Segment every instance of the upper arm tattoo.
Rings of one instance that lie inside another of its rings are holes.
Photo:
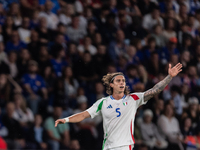
[[[144,93],[144,101],[146,101],[150,99],[155,95],[160,93],[169,83],[172,79],[172,78],[169,74],[167,77],[158,83],[152,88],[148,90]]]

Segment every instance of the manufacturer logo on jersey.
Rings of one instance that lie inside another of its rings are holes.
[[[107,108],[108,110],[108,108],[112,108],[112,106],[110,104]]]

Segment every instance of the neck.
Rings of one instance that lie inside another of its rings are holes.
[[[122,97],[124,96],[124,93],[113,93],[112,95],[115,100],[119,100],[123,98]]]
[[[184,127],[184,128],[187,132],[189,129],[189,127]]]
[[[35,127],[38,128],[41,126],[37,124],[36,123]]]

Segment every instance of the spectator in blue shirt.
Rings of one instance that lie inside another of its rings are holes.
[[[127,72],[126,81],[127,83],[126,84],[130,87],[130,91],[133,92],[133,86],[140,81],[138,77],[138,74],[137,69],[135,65],[129,64],[131,65],[127,66],[126,71]]]
[[[8,10],[10,5],[10,4],[15,3],[19,3],[19,0],[0,0],[0,3],[2,3],[5,10]]]
[[[38,69],[38,65],[36,61],[32,60],[30,60],[28,66],[29,73],[23,75],[22,79],[22,83],[25,90],[25,94],[27,97],[28,102],[30,106],[30,107],[34,114],[36,114],[38,109],[38,105],[41,99],[39,92],[42,92],[42,95],[45,100],[48,98],[47,91],[44,80],[41,76],[36,73]]]
[[[179,50],[177,48],[177,38],[175,37],[171,37],[173,38],[170,38],[167,46],[166,47],[162,47],[164,48],[160,51],[159,52],[159,58],[161,61],[161,62],[163,65],[168,63],[170,59],[171,54],[177,54],[177,55],[179,54]]]
[[[69,64],[64,60],[63,59],[65,56],[65,52],[63,47],[61,46],[63,45],[56,45],[55,47],[54,45],[54,50],[53,50],[55,54],[55,58],[51,59],[51,63],[54,71],[57,77],[61,77],[62,76],[62,72],[63,68],[67,66]]]
[[[59,2],[58,1],[60,0],[52,0],[50,1],[54,4],[53,5],[51,12],[55,13],[56,15],[57,13],[60,8]],[[42,10],[44,10],[44,6],[47,0],[39,0],[39,4]]]
[[[26,48],[26,44],[21,41],[19,35],[17,31],[16,30],[12,32],[11,36],[11,40],[7,42],[6,47],[6,52],[8,53],[13,50],[17,52],[19,52],[21,49]]]

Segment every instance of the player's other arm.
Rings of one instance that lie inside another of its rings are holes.
[[[83,111],[83,112],[75,114],[67,118],[59,119],[55,121],[55,126],[56,128],[58,124],[63,124],[67,122],[74,123],[80,122],[86,118],[89,118],[90,116],[90,115],[87,111]]]
[[[144,93],[144,99],[145,103],[147,101],[157,94],[159,94],[169,83],[172,79],[174,77],[180,72],[182,71],[182,64],[178,63],[177,65],[172,68],[171,69],[171,64],[169,64],[168,75],[168,76],[163,79],[163,80],[158,83],[152,88],[148,90]]]

